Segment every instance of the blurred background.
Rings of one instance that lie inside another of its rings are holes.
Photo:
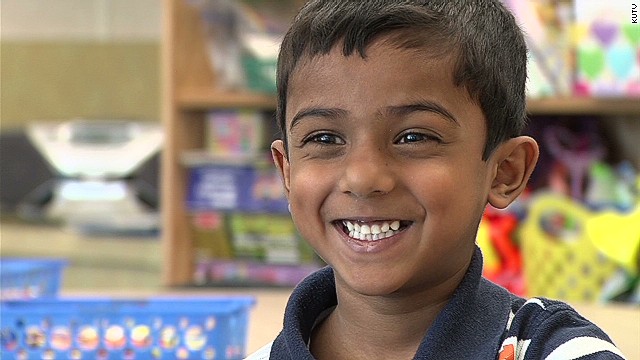
[[[50,126],[71,122],[81,125],[86,121],[100,121],[105,132],[125,131],[125,121],[161,126],[160,105],[161,100],[160,83],[162,3],[156,0],[126,1],[96,0],[25,1],[3,0],[1,4],[1,64],[0,173],[1,249],[3,257],[51,256],[67,259],[69,264],[63,286],[70,288],[158,286],[161,263],[160,243],[157,234],[151,227],[131,231],[113,226],[115,237],[91,236],[91,229],[69,226],[67,213],[81,204],[67,199],[60,185],[67,180],[86,178],[86,183],[67,190],[87,199],[84,203],[90,203],[97,193],[112,192],[103,201],[95,200],[97,212],[109,202],[116,203],[124,187],[116,179],[142,188],[152,205],[150,211],[157,211],[159,175],[159,149],[144,155],[134,164],[116,165],[118,174],[90,174],[93,168],[116,162],[122,154],[105,155],[102,162],[95,152],[108,151],[109,143],[100,144],[98,129],[85,128],[85,138],[74,142],[70,136],[53,139],[60,132]],[[47,133],[52,139],[36,144],[37,132]],[[54,163],[49,160],[65,157],[77,165]],[[57,203],[59,209],[56,214],[49,215],[52,204]],[[106,129],[107,122],[113,122],[114,130]],[[114,205],[116,212],[128,205]],[[99,235],[109,235],[109,229],[103,229]],[[126,240],[120,236],[137,235]],[[115,140],[114,148],[123,144]],[[114,216],[107,213],[98,217]],[[66,185],[75,185],[71,180]]]
[[[259,295],[258,308],[280,316],[288,292],[302,277],[324,265],[298,235],[288,215],[279,180],[268,157],[268,145],[277,135],[274,123],[275,62],[280,38],[302,0],[1,0],[0,5],[0,250],[3,261],[3,297],[34,297],[33,285],[8,269],[8,259],[24,261],[61,260],[58,291],[67,294],[144,294],[148,296],[178,292],[214,294],[223,291]],[[488,208],[477,239],[485,254],[485,276],[523,296],[547,296],[585,305],[607,305],[592,316],[612,319],[611,310],[618,306],[634,309],[624,317],[640,324],[640,175],[640,29],[632,1],[562,0],[505,0],[526,32],[530,53],[528,93],[529,126],[526,131],[541,143],[541,159],[524,197],[504,211]],[[606,329],[636,338],[625,350],[640,355],[638,326],[622,322]],[[251,328],[256,342],[248,346],[254,350],[261,340]]]

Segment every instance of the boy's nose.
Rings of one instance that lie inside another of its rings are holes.
[[[343,162],[343,172],[339,182],[339,187],[342,192],[358,197],[367,197],[380,195],[388,193],[394,189],[396,182],[395,176],[390,165],[391,160],[385,155],[384,150],[378,149],[364,148],[352,154]]]

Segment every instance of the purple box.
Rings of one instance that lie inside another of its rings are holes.
[[[197,263],[195,276],[199,284],[215,284],[219,286],[272,286],[293,287],[311,273],[321,268],[323,265],[318,263],[314,263],[291,265],[267,264],[256,261],[242,260],[231,261],[229,260],[205,260]]]
[[[237,211],[253,213],[288,213],[287,203],[277,171],[273,165],[246,165],[212,164],[190,168],[187,201],[187,207],[189,211]]]

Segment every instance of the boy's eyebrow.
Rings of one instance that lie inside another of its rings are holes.
[[[321,117],[334,119],[345,116],[348,112],[346,110],[338,108],[325,108],[309,107],[302,110],[295,114],[292,120],[290,127],[290,131],[303,119],[306,117]]]
[[[394,106],[390,106],[385,109],[388,114],[398,116],[403,116],[413,112],[418,112],[423,111],[435,113],[440,115],[454,124],[458,126],[460,125],[457,119],[444,107],[438,103],[426,100],[422,100],[415,103],[404,105]]]
[[[435,113],[450,121],[455,125],[459,126],[459,122],[446,108],[435,102],[424,100],[410,104],[386,107],[385,111],[387,114],[400,117],[414,112],[418,112],[422,111]],[[303,119],[306,117],[321,117],[334,119],[346,116],[348,111],[338,108],[325,108],[309,107],[302,110],[295,114],[290,125],[290,131]]]

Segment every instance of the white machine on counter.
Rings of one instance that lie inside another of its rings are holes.
[[[63,122],[35,122],[28,127],[27,133],[30,140],[55,171],[57,176],[51,188],[50,198],[41,210],[44,220],[60,221],[81,232],[96,233],[120,233],[143,232],[157,230],[159,225],[158,215],[138,198],[136,190],[128,180],[141,165],[161,149],[164,134],[159,123],[118,120],[96,120],[80,119]]]

